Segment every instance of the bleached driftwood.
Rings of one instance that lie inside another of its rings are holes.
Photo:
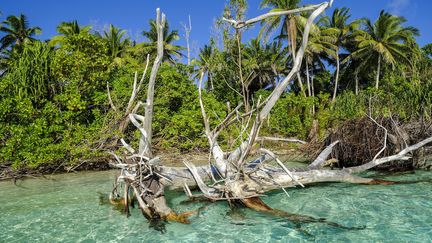
[[[157,73],[163,58],[163,30],[165,26],[165,15],[161,13],[159,9],[156,10],[157,50],[157,55],[154,61],[149,80],[146,103],[144,106],[145,112],[145,116],[135,114],[137,108],[131,110],[137,95],[141,88],[149,62],[149,57],[147,57],[147,64],[143,75],[139,83],[137,83],[137,72],[135,75],[132,93],[126,109],[126,114],[129,120],[141,133],[138,152],[134,149],[121,138],[123,146],[129,154],[129,156],[122,158],[114,153],[112,153],[117,161],[112,164],[122,170],[119,177],[118,176],[116,187],[121,183],[125,185],[124,198],[127,212],[129,211],[128,204],[129,193],[129,188],[131,188],[143,213],[147,218],[152,219],[156,218],[176,220],[182,222],[187,222],[186,216],[178,215],[167,206],[164,194],[165,185],[160,181],[172,182],[170,175],[164,176],[158,168],[159,164],[159,157],[153,157],[151,140],[152,134],[153,101],[154,97],[154,87]],[[135,107],[139,107],[139,103]]]
[[[292,14],[307,11],[312,11],[307,21],[303,34],[302,42],[296,53],[292,68],[288,75],[277,85],[271,94],[264,102],[260,103],[260,98],[258,101],[255,118],[246,140],[225,159],[223,155],[225,154],[217,143],[217,136],[211,132],[208,120],[202,98],[201,90],[203,74],[199,83],[199,98],[204,124],[206,134],[209,141],[209,145],[214,158],[216,167],[219,171],[222,178],[221,183],[215,185],[212,191],[207,187],[202,191],[206,197],[212,198],[218,194],[229,201],[234,198],[238,199],[246,205],[253,207],[248,200],[243,199],[259,196],[264,190],[275,188],[283,188],[284,186],[273,178],[273,174],[282,172],[274,168],[268,169],[259,167],[259,170],[248,171],[249,170],[247,159],[258,137],[262,122],[268,115],[292,79],[299,71],[308,41],[309,32],[314,21],[331,3],[327,2],[320,4],[285,12],[284,14]],[[282,179],[284,175],[289,176],[289,180],[303,186],[302,182],[278,160],[270,150],[261,149],[267,154],[274,158],[281,168],[284,174],[279,174]],[[234,20],[226,20],[234,25],[235,28],[239,28],[275,15],[275,13],[269,13],[247,21],[240,23]],[[203,178],[196,171],[192,165],[188,162],[188,166],[195,180],[199,183],[201,189]],[[269,186],[263,186],[263,180],[272,182]]]
[[[197,187],[209,200],[226,200],[231,203],[241,203],[246,206],[260,211],[269,211],[273,210],[258,199],[266,191],[281,189],[285,191],[286,187],[304,186],[311,183],[324,182],[341,182],[371,184],[378,183],[373,179],[360,177],[353,174],[364,171],[380,164],[395,160],[407,159],[409,153],[431,142],[432,138],[426,139],[414,145],[407,147],[395,155],[382,158],[378,158],[379,154],[370,162],[364,165],[340,170],[329,170],[321,167],[331,153],[332,149],[338,142],[331,143],[311,164],[308,168],[287,168],[272,151],[264,148],[257,150],[261,153],[257,158],[250,160],[250,154],[257,140],[264,139],[259,137],[259,132],[262,124],[288,85],[299,71],[307,44],[310,29],[315,19],[326,9],[331,6],[331,1],[320,4],[278,13],[266,14],[241,23],[234,20],[227,20],[237,29],[272,16],[284,14],[294,14],[306,11],[312,11],[305,25],[302,41],[293,61],[292,69],[286,77],[277,85],[269,97],[263,101],[257,103],[255,108],[244,114],[240,114],[241,104],[227,114],[220,124],[211,129],[202,96],[202,84],[204,75],[202,72],[198,86],[198,95],[205,131],[214,165],[195,167],[191,161],[184,161],[185,167],[170,167],[159,165],[159,159],[152,156],[151,147],[154,85],[158,69],[161,63],[163,53],[162,36],[165,18],[158,9],[156,21],[158,34],[158,54],[154,62],[150,77],[144,117],[131,112],[127,117],[141,133],[138,152],[123,140],[121,140],[129,156],[123,157],[112,153],[115,159],[113,164],[121,170],[121,175],[117,178],[119,182],[125,183],[127,188],[131,188],[136,196],[143,214],[149,218],[157,218],[187,222],[187,214],[177,214],[167,206],[164,195],[165,188],[184,188],[188,197],[193,197],[190,187]],[[248,139],[242,142],[237,148],[230,152],[224,152],[217,140],[221,131],[239,120],[239,117],[247,117],[247,123],[242,125],[242,131],[246,132],[249,127],[252,127],[247,133]],[[125,203],[129,195],[128,189],[125,190]],[[270,161],[276,161],[277,167],[269,165]],[[133,90],[139,89],[140,85],[136,88],[136,81]],[[291,140],[297,142],[303,142],[299,140]],[[209,181],[214,181],[210,186]]]

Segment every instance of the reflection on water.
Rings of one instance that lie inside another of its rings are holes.
[[[248,242],[260,240],[265,241],[301,242],[305,241],[336,242],[344,242],[348,241],[363,242],[382,241],[387,242],[430,242],[432,238],[432,184],[427,182],[386,186],[364,186],[333,183],[305,188],[289,189],[290,199],[284,193],[274,192],[262,199],[270,206],[292,213],[307,215],[317,218],[325,218],[329,221],[350,227],[366,226],[361,230],[348,230],[321,223],[293,223],[286,219],[252,211],[247,209],[237,209],[231,212],[225,202],[209,204],[203,203],[180,203],[186,199],[182,192],[171,192],[167,194],[169,204],[178,212],[190,211],[202,207],[198,214],[191,217],[191,224],[168,223],[164,225],[150,225],[143,217],[138,209],[132,209],[132,216],[128,218],[108,205],[99,203],[99,192],[106,193],[110,191],[116,172],[108,171],[60,175],[52,176],[51,180],[41,179],[31,179],[17,182],[19,186],[14,186],[12,182],[0,182],[0,242],[44,241],[80,242],[133,241],[158,242],[163,241],[231,241]],[[413,174],[404,174],[385,178],[396,180],[423,180],[431,178],[432,173],[419,171]],[[155,230],[155,227],[164,227],[164,233]]]

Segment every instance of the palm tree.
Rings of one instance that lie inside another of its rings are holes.
[[[328,60],[336,56],[336,48],[334,44],[335,38],[332,30],[324,27],[319,28],[317,25],[313,24],[309,35],[308,44],[306,47],[304,55],[305,70],[307,85],[308,96],[313,97],[315,96],[314,86],[313,79],[313,75],[311,79],[310,72],[314,73],[314,69],[319,69],[324,70],[325,68],[324,60]],[[304,28],[307,23],[303,22],[298,26],[298,32],[303,34]],[[311,110],[312,114],[315,114],[315,104],[314,102]],[[297,41],[301,41],[300,37]]]
[[[302,16],[296,15],[283,15],[267,18],[263,23],[263,27],[260,32],[260,36],[264,35],[267,37],[275,32],[278,28],[280,33],[279,36],[287,36],[287,40],[291,47],[291,51],[293,51],[296,44],[297,24]],[[262,0],[260,7],[263,8],[271,8],[271,11],[282,11],[297,8],[301,0]]]
[[[9,47],[15,47],[19,49],[24,43],[35,40],[33,37],[36,33],[37,34],[41,33],[41,29],[38,27],[30,27],[26,16],[22,14],[20,16],[16,16],[12,15],[8,16],[6,20],[1,23],[3,24],[0,28],[0,32],[3,32],[5,34],[0,40],[0,50],[3,50]]]
[[[301,15],[285,15],[281,16],[276,16],[265,19],[263,23],[263,27],[260,32],[259,36],[265,36],[268,38],[272,33],[278,29],[280,29],[279,37],[286,36],[288,43],[288,48],[292,54],[292,59],[295,59],[296,44],[297,36],[297,30],[299,23],[306,21],[305,17]],[[262,0],[261,4],[261,8],[269,7],[273,9],[270,11],[280,11],[298,8],[298,4],[299,4],[301,0]],[[305,94],[299,73],[297,76],[300,89],[303,94]]]
[[[200,51],[198,58],[193,59],[191,63],[197,68],[195,71],[196,75],[195,78],[200,78],[198,77],[202,74],[200,73],[206,74],[207,72],[208,81],[210,81],[210,87],[207,83],[207,88],[211,90],[215,89],[214,88],[211,69],[212,69],[212,58],[214,50],[214,49],[213,45],[204,45],[204,46]]]
[[[58,36],[54,36],[50,41],[50,45],[54,46],[63,43],[65,40],[65,38],[82,33],[87,33],[91,30],[92,26],[80,26],[77,21],[78,20],[72,20],[74,21],[66,22],[62,22],[58,25],[56,29],[59,34],[62,34]]]
[[[427,44],[421,48],[421,57],[418,63],[418,69],[422,77],[431,77],[432,75],[432,44]]]
[[[166,22],[163,30],[164,46],[163,61],[167,61],[171,63],[175,63],[175,58],[180,58],[182,55],[180,51],[184,49],[184,48],[180,46],[174,45],[171,43],[179,39],[178,31],[176,30],[170,31],[168,22]],[[142,33],[151,43],[145,43],[144,46],[147,50],[147,53],[153,56],[156,56],[157,48],[157,36],[156,23],[153,19],[149,21],[150,25],[150,31],[143,31]]]
[[[121,57],[121,56],[125,51],[128,46],[129,46],[130,42],[129,38],[125,36],[126,34],[126,30],[121,30],[115,27],[111,24],[108,31],[104,31],[103,34],[99,33],[96,34],[107,41],[108,47],[108,53],[113,59]]]
[[[432,43],[428,44],[427,44],[421,48],[423,52],[426,56],[427,58],[431,59],[432,57]]]
[[[244,50],[243,57],[244,55],[243,61],[247,75],[247,81],[249,89],[249,92],[253,93],[259,89],[271,86],[272,84],[274,87],[279,77],[285,70],[286,59],[282,52],[280,43],[275,42],[268,44],[262,44],[258,38],[254,39],[251,39],[247,45]]]
[[[337,48],[335,44],[335,38],[331,29],[323,28],[322,29],[316,28],[315,30],[310,32],[308,44],[305,50],[304,59],[305,64],[308,93],[309,96],[314,96],[313,88],[313,84],[310,80],[310,71],[313,71],[314,67],[318,66],[325,70],[324,60],[327,60],[337,58]]]
[[[360,59],[365,66],[368,63],[377,63],[377,70],[375,82],[375,88],[378,89],[379,85],[381,66],[384,64],[389,64],[394,68],[398,61],[405,63],[411,63],[410,54],[413,50],[411,45],[407,44],[414,41],[414,36],[418,35],[419,31],[413,27],[403,27],[402,24],[406,22],[405,18],[399,16],[395,16],[383,11],[382,10],[378,18],[374,24],[368,19],[363,19],[364,29],[357,31],[353,34],[354,40],[356,43],[356,50],[350,54],[350,58],[356,59]]]
[[[57,27],[57,32],[65,36],[68,36],[81,33],[84,32],[88,32],[90,31],[92,27],[90,26],[80,26],[76,20],[73,21],[60,23]]]
[[[348,21],[351,16],[349,13],[349,8],[342,7],[341,9],[337,8],[334,11],[331,18],[325,17],[321,18],[324,23],[324,27],[329,29],[335,37],[334,41],[334,45],[336,53],[334,62],[336,67],[336,71],[334,77],[334,90],[332,100],[334,102],[336,98],[337,93],[340,70],[340,50],[344,47],[346,43],[349,38],[348,38],[354,31],[358,29],[360,23],[359,19],[352,22],[348,23]]]

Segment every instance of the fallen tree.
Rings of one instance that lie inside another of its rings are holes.
[[[270,190],[283,189],[287,194],[286,187],[303,187],[308,184],[322,182],[341,182],[367,184],[390,184],[391,182],[360,177],[355,174],[391,161],[408,159],[410,154],[417,149],[432,141],[432,137],[411,146],[407,146],[394,155],[381,157],[381,149],[372,160],[364,165],[336,170],[330,170],[323,167],[334,146],[340,142],[335,141],[323,150],[315,160],[306,168],[288,169],[273,152],[265,148],[257,148],[257,141],[261,140],[259,135],[262,124],[295,75],[299,72],[307,43],[310,29],[314,21],[323,11],[331,6],[332,1],[290,11],[274,12],[260,16],[249,21],[239,22],[235,20],[227,20],[235,28],[241,28],[270,16],[299,13],[304,11],[311,12],[304,29],[302,43],[296,52],[291,71],[275,88],[269,97],[264,100],[259,99],[256,105],[246,113],[241,113],[242,103],[227,114],[220,124],[211,128],[202,97],[202,85],[204,74],[200,77],[198,88],[199,99],[206,136],[209,144],[209,165],[197,167],[190,161],[183,161],[186,167],[169,167],[161,165],[160,159],[152,154],[151,131],[155,77],[162,59],[163,51],[162,39],[165,17],[158,9],[156,21],[158,36],[158,53],[153,65],[148,86],[147,99],[144,105],[145,111],[145,117],[132,112],[127,115],[129,120],[141,133],[138,150],[134,149],[125,140],[121,140],[125,153],[112,153],[114,159],[112,163],[115,167],[122,169],[110,197],[124,199],[125,211],[129,213],[129,205],[131,194],[135,195],[143,215],[150,220],[172,220],[184,223],[188,222],[187,218],[191,213],[176,213],[167,205],[164,194],[165,189],[174,189],[183,188],[190,199],[202,198],[211,201],[227,201],[231,206],[240,204],[258,211],[267,212],[286,217],[292,220],[298,219],[310,222],[324,222],[326,221],[305,216],[295,217],[291,214],[272,209],[259,199],[261,195]],[[218,142],[218,137],[221,132],[232,124],[241,124],[241,129],[246,135],[247,139],[231,152],[224,152]],[[201,193],[197,194],[192,193],[191,187],[198,188]],[[119,185],[123,185],[123,198],[120,194]],[[384,137],[384,149],[386,145],[387,137],[387,131]],[[343,227],[334,223],[325,222],[336,226]],[[136,78],[133,89],[136,90]]]

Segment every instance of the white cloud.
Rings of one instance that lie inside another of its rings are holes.
[[[408,8],[410,4],[410,0],[391,0],[388,6],[390,13],[397,15],[400,15],[404,10]]]

